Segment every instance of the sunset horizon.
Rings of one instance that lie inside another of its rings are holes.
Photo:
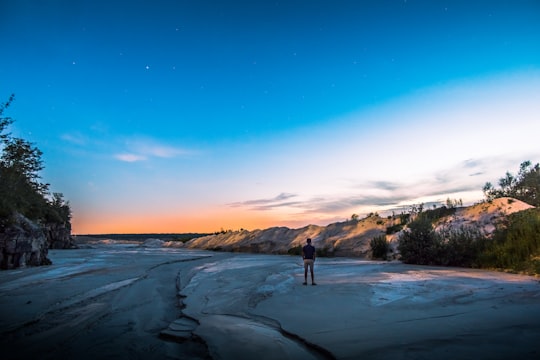
[[[508,171],[516,174],[522,161],[539,162],[540,100],[540,2],[531,0],[511,2],[397,1],[226,1],[40,1],[0,3],[0,37],[4,54],[0,61],[0,104],[15,93],[15,99],[4,114],[15,120],[8,131],[43,150],[42,180],[71,204],[73,234],[128,233],[210,233],[223,230],[260,229],[277,226],[299,228],[312,224],[321,226],[374,212],[404,211],[413,204],[443,205],[447,199],[461,199],[466,205],[483,200],[482,188],[487,181],[495,184]]]

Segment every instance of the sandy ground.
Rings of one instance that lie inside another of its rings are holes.
[[[289,359],[540,359],[540,284],[537,278],[493,272],[451,268],[411,266],[395,262],[376,262],[345,258],[321,258],[315,264],[317,286],[303,286],[303,268],[298,257],[222,253],[156,248],[143,248],[130,244],[111,244],[88,249],[50,251],[52,266],[4,271],[0,272],[0,345],[5,359]]]

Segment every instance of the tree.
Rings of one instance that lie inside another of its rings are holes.
[[[426,216],[419,215],[417,219],[410,223],[408,229],[402,232],[398,240],[398,251],[400,252],[402,261],[405,263],[425,265],[432,265],[436,263],[440,246],[439,238],[434,230],[430,219]]]
[[[71,210],[69,205],[69,201],[64,200],[64,197],[62,193],[55,192],[49,202],[49,206],[48,210],[46,214],[46,222],[53,222],[64,223],[69,224],[71,219]]]
[[[0,158],[0,163],[3,167],[12,169],[28,180],[31,185],[40,193],[45,194],[48,188],[48,184],[43,184],[39,182],[40,177],[39,172],[43,169],[42,152],[32,144],[25,140],[20,138],[11,138],[9,137],[4,140],[4,146],[2,155]]]
[[[62,194],[56,193],[50,196],[48,188],[50,184],[42,183],[40,173],[43,168],[42,151],[33,144],[23,139],[14,137],[5,130],[13,123],[13,119],[3,116],[4,112],[12,103],[15,96],[11,95],[7,102],[0,105],[0,142],[1,146],[0,163],[0,225],[9,223],[11,216],[18,212],[30,219],[46,222],[61,222],[69,225],[71,214],[68,202],[64,201]]]
[[[0,141],[6,140],[9,135],[10,134],[3,134],[4,130],[14,121],[9,117],[3,117],[3,114],[4,110],[8,108],[13,100],[14,100],[14,95],[12,94],[6,103],[0,105]]]
[[[499,189],[495,188],[489,181],[484,185],[483,190],[485,196],[488,201],[502,197],[511,197],[525,202],[536,207],[540,206],[540,165],[538,162],[534,167],[530,161],[525,161],[520,164],[520,168],[517,177],[507,171],[505,177],[499,179]]]

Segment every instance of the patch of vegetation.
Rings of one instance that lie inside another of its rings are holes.
[[[540,209],[534,208],[511,214],[508,218],[507,224],[500,226],[495,232],[492,240],[481,255],[480,259],[482,267],[503,269],[534,274],[540,274]]]
[[[486,246],[487,240],[480,228],[472,226],[463,226],[457,229],[444,229],[440,231],[435,231],[429,217],[420,217],[410,224],[409,228],[402,233],[398,240],[398,249],[400,252],[402,261],[406,263],[424,265],[434,265],[468,267],[476,268],[481,267],[480,257]]]
[[[411,215],[408,213],[402,213],[399,215],[400,223],[400,224],[405,225],[410,221]]]
[[[372,252],[372,256],[374,259],[378,259],[387,260],[387,256],[390,249],[390,245],[386,239],[386,235],[383,234],[374,238],[370,241],[370,247]]]
[[[440,246],[439,238],[433,228],[431,220],[427,217],[418,217],[416,220],[410,223],[408,229],[402,232],[398,240],[398,250],[401,255],[401,259],[404,263],[426,265],[436,265]]]
[[[444,217],[450,216],[455,214],[456,210],[457,210],[456,207],[451,207],[444,206],[437,208],[423,211],[419,216],[429,219],[432,223]]]
[[[302,245],[298,245],[289,249],[288,248],[287,254],[290,255],[301,256],[302,254]]]
[[[521,162],[519,173],[515,176],[507,172],[505,177],[500,179],[498,190],[488,183],[483,188],[487,204],[500,197],[509,197],[508,204],[512,204],[517,199],[537,207],[531,209],[511,214],[504,223],[496,224],[497,228],[491,237],[487,236],[479,226],[463,226],[457,229],[445,228],[436,232],[433,225],[438,220],[455,214],[458,206],[462,206],[462,200],[447,199],[446,206],[424,211],[424,204],[412,205],[408,213],[399,214],[400,223],[387,227],[386,234],[390,235],[405,229],[398,238],[398,249],[402,262],[413,264],[453,266],[496,269],[531,274],[540,274],[540,181],[540,164],[532,165],[530,161]],[[382,257],[385,253],[385,237],[371,239],[370,245],[374,257]],[[396,219],[394,214],[389,219]],[[372,212],[368,217],[376,215]]]
[[[390,235],[398,232],[402,230],[404,226],[403,224],[397,224],[387,227],[386,232],[387,235]]]
[[[333,257],[335,252],[335,250],[331,250],[331,247],[327,246],[322,247],[324,248],[316,248],[316,251],[317,257]]]
[[[488,201],[496,198],[507,197],[515,198],[533,206],[538,207],[540,206],[540,165],[538,162],[534,167],[530,161],[525,161],[520,164],[519,172],[515,176],[507,171],[505,177],[499,179],[499,188],[495,188],[489,181],[484,185],[483,190],[485,196]]]
[[[439,249],[437,261],[438,265],[476,268],[480,267],[479,258],[484,250],[487,243],[486,235],[478,227],[472,226],[463,226],[457,229],[445,229],[436,233],[439,238]]]
[[[42,152],[33,144],[23,139],[14,137],[5,130],[15,121],[11,118],[3,116],[4,111],[9,107],[14,99],[12,94],[7,102],[0,105],[0,144],[1,149],[0,158],[0,232],[13,221],[13,215],[18,212],[31,220],[42,224],[53,223],[63,224],[66,228],[71,229],[71,211],[69,202],[65,201],[62,193],[49,193],[49,184],[41,182],[40,172],[43,168]]]

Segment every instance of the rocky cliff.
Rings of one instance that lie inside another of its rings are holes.
[[[63,223],[49,223],[44,226],[44,230],[47,238],[48,245],[50,249],[69,249],[75,247],[73,238],[71,234],[71,229],[69,224]]]
[[[10,269],[29,266],[38,266],[51,264],[51,262],[47,257],[49,248],[60,249],[65,249],[74,247],[69,225],[63,224],[53,223],[42,226],[28,219],[20,214],[15,214],[12,219],[0,232],[0,269]]]
[[[15,214],[11,223],[4,228],[0,235],[0,269],[11,269],[20,267],[46,265],[51,263],[47,257],[48,249],[48,245],[47,238],[42,227],[36,224],[20,214]]]

